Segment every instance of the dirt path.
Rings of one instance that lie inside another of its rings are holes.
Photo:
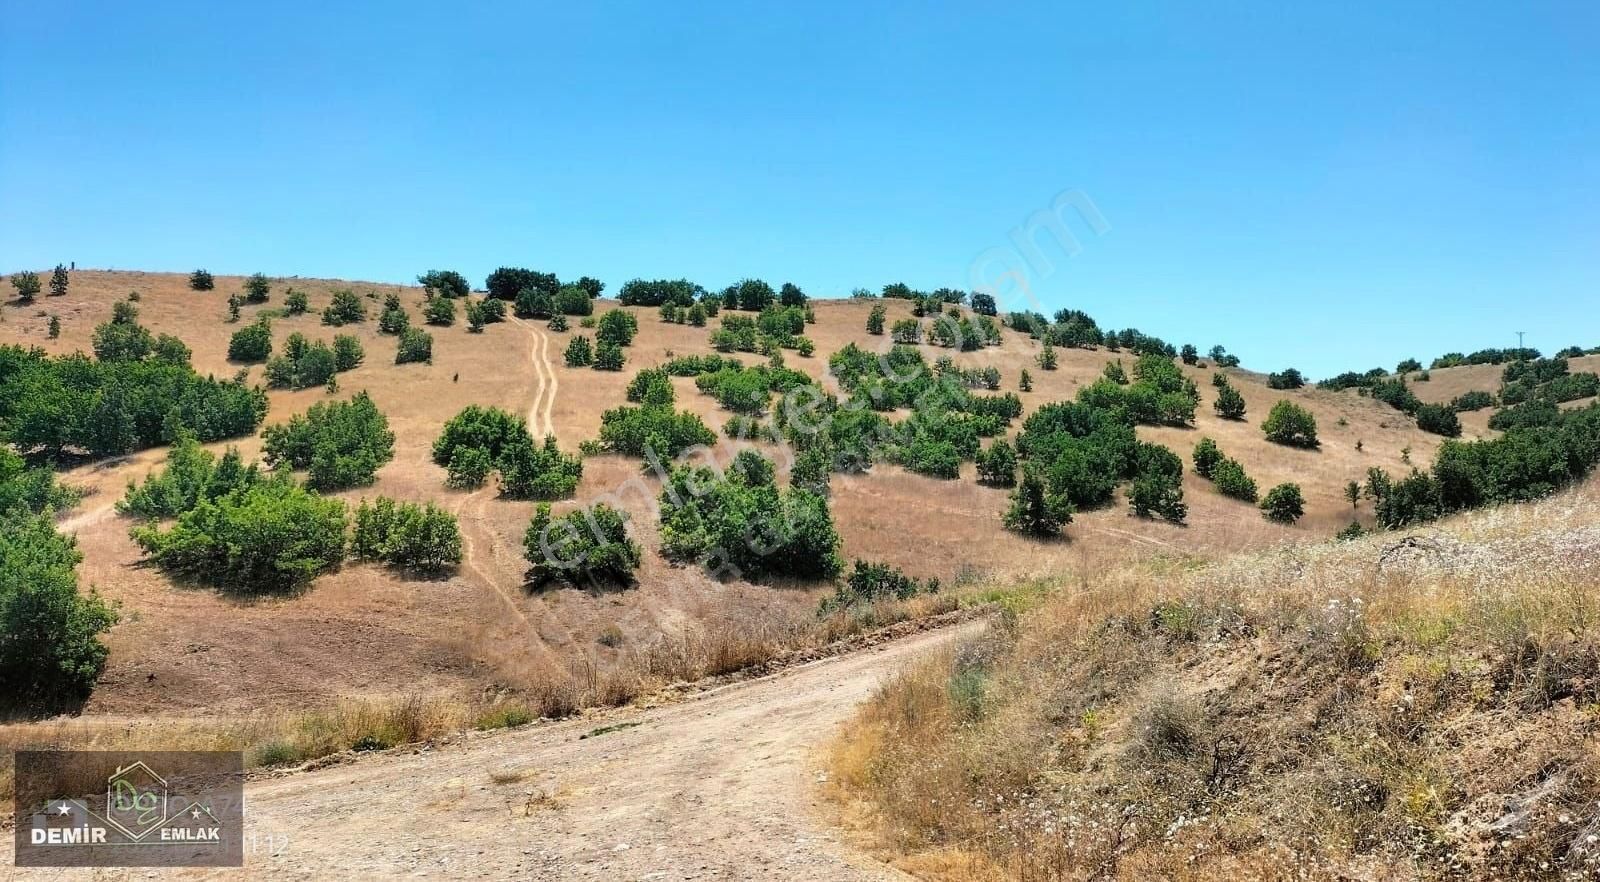
[[[882,680],[919,654],[980,626],[971,624],[918,635],[715,690],[654,709],[624,709],[593,718],[492,735],[418,754],[385,755],[342,766],[256,782],[247,787],[248,830],[262,853],[274,841],[281,853],[247,858],[247,875],[298,878],[366,878],[424,876],[439,878],[888,880],[906,877],[848,849],[816,816],[816,750]]]
[[[512,317],[512,321],[528,330],[532,338],[530,356],[534,369],[536,387],[528,416],[529,430],[537,441],[547,435],[554,434],[552,412],[559,384],[554,366],[549,354],[550,338],[533,324],[520,318]]]

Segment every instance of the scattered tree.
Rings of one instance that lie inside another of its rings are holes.
[[[18,299],[25,304],[30,303],[41,292],[41,284],[37,273],[30,271],[22,271],[11,275],[11,282],[17,293]]]
[[[416,328],[409,328],[400,334],[395,364],[418,363],[431,363],[433,338],[428,333]]]
[[[601,503],[553,518],[549,503],[540,503],[524,536],[525,557],[531,565],[528,575],[528,582],[536,588],[555,578],[573,585],[584,583],[630,584],[641,560],[641,547],[627,536],[627,514]]]
[[[249,303],[256,304],[268,302],[271,285],[270,279],[263,274],[256,273],[246,279],[244,283],[245,300]]]
[[[190,274],[189,281],[189,285],[192,290],[199,291],[209,291],[214,289],[214,276],[205,269],[197,269]]]
[[[69,282],[69,272],[63,264],[57,264],[53,271],[49,285],[51,296],[63,296],[68,292]]]
[[[1286,400],[1280,400],[1273,407],[1263,425],[1265,436],[1270,441],[1288,446],[1307,448],[1316,448],[1319,444],[1315,417],[1307,410]]]
[[[567,367],[582,367],[591,365],[594,361],[594,354],[590,339],[582,335],[576,335],[570,341],[565,351],[565,363]]]
[[[1304,501],[1300,487],[1293,483],[1283,483],[1270,489],[1259,505],[1264,516],[1269,520],[1279,523],[1292,524],[1299,520],[1304,514]]]

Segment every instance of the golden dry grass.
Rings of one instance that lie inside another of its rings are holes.
[[[1419,532],[1409,545],[1387,534],[1347,543],[1291,546],[1199,564],[1135,564],[1094,579],[1089,589],[1056,597],[998,632],[919,666],[886,686],[831,753],[833,780],[899,865],[927,879],[1588,878],[1596,871],[1600,825],[1600,487],[1593,483],[1549,501],[1477,513]]]
[[[366,389],[388,417],[397,438],[395,460],[380,471],[375,486],[339,495],[438,501],[459,515],[468,561],[453,578],[412,582],[381,568],[356,564],[318,580],[311,591],[291,599],[248,602],[174,585],[155,569],[143,567],[125,521],[108,510],[128,482],[161,467],[164,449],[77,468],[62,476],[91,494],[67,519],[85,556],[79,579],[121,605],[123,620],[107,636],[111,662],[86,711],[92,714],[238,717],[266,711],[307,711],[343,701],[403,693],[431,696],[525,689],[558,704],[570,680],[577,692],[617,694],[639,654],[749,622],[807,620],[828,586],[719,582],[660,559],[652,509],[658,484],[621,456],[590,457],[576,500],[557,504],[558,511],[615,492],[647,554],[636,586],[619,592],[524,591],[521,541],[533,504],[448,490],[428,451],[444,422],[466,404],[495,405],[523,415],[549,400],[549,422],[568,451],[597,432],[603,410],[624,403],[624,386],[635,371],[678,354],[710,352],[707,329],[661,323],[654,309],[637,308],[641,331],[622,374],[565,368],[559,357],[568,335],[545,332],[541,324],[506,322],[471,336],[463,325],[429,329],[435,337],[434,364],[394,366],[394,339],[378,335],[374,321],[337,330],[358,335],[367,350],[367,363],[340,378],[342,397]],[[1251,411],[1246,423],[1220,421],[1211,413],[1209,371],[1191,370],[1205,397],[1192,430],[1141,428],[1139,433],[1185,455],[1201,435],[1212,436],[1266,488],[1281,481],[1300,481],[1308,499],[1308,516],[1292,529],[1265,522],[1251,506],[1224,498],[1191,474],[1184,479],[1191,516],[1187,528],[1136,519],[1122,505],[1079,515],[1064,542],[1038,543],[1000,529],[1006,492],[977,485],[970,462],[960,481],[940,481],[889,466],[835,481],[833,505],[847,557],[887,561],[916,576],[965,583],[1009,583],[1036,579],[1071,583],[1133,554],[1210,555],[1329,535],[1350,519],[1338,489],[1373,465],[1399,470],[1403,448],[1424,465],[1436,440],[1384,405],[1350,395],[1269,391],[1254,374],[1236,374]],[[225,300],[243,279],[219,275],[214,292],[192,292],[183,274],[79,270],[67,295],[0,307],[0,342],[38,345],[55,354],[89,349],[93,326],[109,318],[113,303],[137,290],[142,323],[185,340],[200,372],[230,375]],[[995,365],[1012,391],[1022,368],[1032,368],[1035,390],[1021,395],[1028,409],[1074,396],[1115,354],[1060,349],[1061,370],[1038,371],[1033,340],[1006,331],[1001,347],[953,356],[963,366]],[[297,330],[315,339],[334,335],[316,317],[337,287],[364,293],[374,319],[384,294],[397,291],[420,324],[420,288],[330,280],[278,279],[269,304],[243,307],[243,321],[281,306],[287,286],[308,292],[312,314],[273,321],[276,341]],[[788,356],[788,364],[823,378],[827,355],[852,341],[873,348],[886,340],[864,333],[869,302],[817,301],[816,357]],[[1318,415],[1324,443],[1320,451],[1294,451],[1264,442],[1258,422],[1279,397],[1300,401]],[[268,423],[279,422],[328,396],[321,390],[272,391]],[[679,402],[718,429],[729,416],[685,379],[678,379]],[[540,395],[540,351],[553,362],[554,398]],[[910,315],[910,304],[889,300],[889,322]],[[62,318],[62,338],[47,339],[48,316]],[[248,457],[260,452],[259,437],[236,442]],[[711,668],[735,664],[748,648]],[[924,346],[930,360],[946,351]]]

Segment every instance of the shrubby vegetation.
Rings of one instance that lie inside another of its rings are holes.
[[[313,489],[322,491],[346,489],[372,483],[379,468],[394,458],[394,434],[389,430],[387,420],[364,391],[347,402],[326,402],[313,405],[305,414],[293,416],[288,423],[269,426],[264,432],[264,458],[270,467],[284,466],[297,470],[309,470],[308,485]]]
[[[919,594],[936,593],[941,589],[940,581],[936,578],[924,582],[908,576],[897,568],[885,563],[870,563],[858,559],[854,562],[848,575],[832,596],[823,599],[819,606],[819,615],[826,615],[859,605],[888,600],[907,600]]]
[[[676,411],[670,406],[652,406],[630,407],[624,406],[603,412],[599,441],[601,449],[633,456],[647,456],[647,449],[662,461],[673,458],[692,446],[710,446],[716,443],[716,435],[693,413]]]
[[[1299,520],[1304,514],[1304,500],[1300,487],[1293,483],[1283,483],[1270,489],[1260,503],[1260,508],[1266,518],[1277,523],[1292,524]]]
[[[374,503],[364,499],[356,509],[350,551],[357,559],[381,562],[402,570],[430,573],[444,572],[461,561],[462,544],[456,517],[430,503],[421,505],[379,497]]]
[[[261,479],[260,469],[253,463],[246,467],[238,450],[230,447],[220,460],[204,449],[192,435],[186,434],[176,440],[168,454],[165,467],[161,472],[148,475],[141,485],[129,481],[124,497],[116,505],[117,512],[148,519],[174,518],[194,508],[202,500],[214,501],[229,493],[254,485]]]
[[[344,557],[347,525],[344,505],[337,500],[325,499],[295,484],[287,475],[274,475],[213,500],[202,498],[167,531],[153,525],[135,527],[131,534],[152,562],[169,572],[229,591],[247,594],[284,593],[302,588],[320,573],[337,567]]]
[[[185,429],[206,442],[252,434],[267,412],[266,394],[239,381],[219,381],[198,376],[187,364],[177,364],[151,357],[137,360],[94,361],[77,354],[52,359],[39,349],[0,346],[0,439],[14,444],[22,454],[55,458],[72,449],[98,457],[115,456],[175,441]]]
[[[256,273],[245,279],[243,285],[245,301],[252,304],[266,303],[269,299],[271,284],[270,278],[261,273]]]
[[[230,361],[246,364],[264,362],[270,356],[272,348],[272,340],[269,322],[264,319],[260,319],[248,326],[239,330],[231,336],[228,348],[228,357]]]
[[[363,322],[366,318],[366,308],[360,297],[347,288],[333,291],[330,304],[322,312],[322,324],[338,327],[343,325]]]
[[[429,333],[415,328],[407,328],[400,335],[394,364],[421,363],[430,363],[432,359],[432,350],[433,338]]]
[[[189,285],[192,290],[199,291],[209,291],[214,289],[214,276],[205,269],[197,269],[190,274],[189,281]]]
[[[752,450],[742,451],[722,477],[707,468],[675,467],[661,495],[661,533],[663,554],[672,559],[697,562],[717,576],[733,575],[748,578],[779,576],[807,579],[830,579],[843,567],[838,552],[840,541],[825,497],[803,489],[780,490],[774,482],[772,463]]]
[[[1306,409],[1286,400],[1280,400],[1272,408],[1262,427],[1267,440],[1288,446],[1307,448],[1319,447],[1315,417]]]
[[[325,385],[341,368],[341,364],[349,364],[353,357],[357,364],[362,356],[359,342],[352,337],[341,335],[344,349],[342,359],[340,351],[321,341],[308,342],[302,334],[294,333],[285,341],[284,354],[270,360],[266,365],[265,376],[268,387],[301,389]]]
[[[459,273],[451,270],[431,270],[418,276],[417,280],[430,297],[437,296],[452,298],[465,298],[471,293],[470,283]]]
[[[582,460],[560,452],[553,436],[547,437],[542,445],[536,445],[523,420],[498,408],[470,405],[449,420],[432,448],[432,461],[447,468],[450,486],[469,488],[481,487],[491,471],[499,471],[501,493],[512,498],[553,499],[572,495],[582,475]]]
[[[608,584],[627,584],[633,580],[633,572],[641,563],[641,548],[627,536],[627,514],[600,503],[552,519],[550,504],[540,503],[524,537],[525,557],[531,565],[528,575],[529,584],[538,587],[555,578],[574,585],[584,582]]]
[[[689,308],[705,297],[707,293],[704,288],[685,279],[671,280],[651,280],[633,279],[623,285],[619,291],[619,300],[623,305],[644,306],[659,306],[666,303]]]
[[[1269,373],[1267,380],[1267,386],[1272,389],[1281,390],[1291,390],[1300,388],[1305,385],[1305,380],[1298,370],[1294,368],[1289,368],[1279,373]]]

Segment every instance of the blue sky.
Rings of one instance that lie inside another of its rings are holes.
[[[1315,376],[1513,342],[1519,329],[1541,348],[1600,344],[1600,9],[1585,3],[1484,4],[1052,3],[998,10],[991,5],[816,3],[793,9],[755,4],[363,4],[3,3],[4,67],[0,87],[0,271],[74,261],[83,266],[408,280],[429,267],[458,268],[476,282],[501,263],[603,278],[612,290],[629,277],[688,277],[713,288],[750,275],[832,296],[901,279],[915,287],[966,286],[975,259],[1008,247],[1008,234],[1064,190],[1087,194],[1109,226],[1098,234],[1074,214],[1068,223],[1083,250],[1029,279],[1043,308],[1082,307],[1110,327],[1134,326],[1176,342],[1224,343],[1254,368],[1297,366]]]

